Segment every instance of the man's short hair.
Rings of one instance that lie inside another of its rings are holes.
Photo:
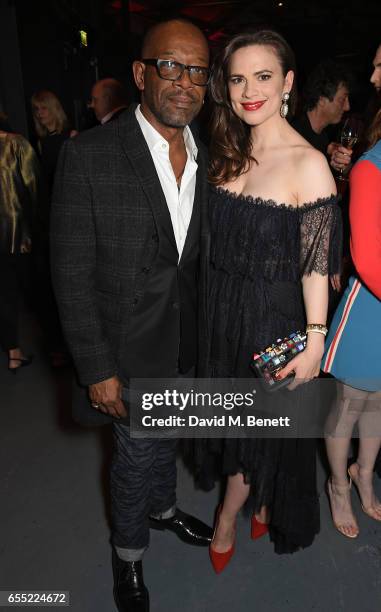
[[[173,13],[169,15],[165,15],[154,24],[148,27],[149,28],[145,31],[141,45],[141,49],[140,58],[145,58],[146,50],[150,43],[151,39],[159,28],[164,25],[173,22],[179,22],[185,25],[190,26],[200,31],[204,36],[207,43],[207,39],[201,28],[194,22],[190,19],[184,17],[176,13],[174,15]]]
[[[308,77],[303,91],[304,107],[306,111],[310,111],[316,107],[321,96],[325,97],[332,101],[340,85],[346,85],[349,89],[350,77],[346,68],[338,62],[331,60],[324,60],[318,64]]]

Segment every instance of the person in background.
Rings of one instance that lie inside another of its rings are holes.
[[[67,138],[77,135],[76,131],[70,129],[68,119],[61,103],[56,95],[52,92],[48,90],[42,90],[33,94],[31,100],[32,110],[35,128],[38,139],[38,149],[40,156],[42,170],[49,190],[49,194],[51,194],[54,180],[54,175],[60,151],[63,144]]]
[[[330,142],[329,134],[327,128],[331,125],[336,125],[340,123],[344,113],[350,111],[348,78],[345,73],[343,66],[331,60],[324,60],[312,71],[307,80],[303,91],[304,107],[304,112],[292,121],[292,126],[314,147],[323,153],[329,160],[331,167],[338,171],[350,166],[352,151],[335,142]]]
[[[327,421],[326,447],[331,469],[331,476],[327,484],[333,521],[338,531],[349,538],[356,538],[359,533],[359,527],[351,506],[351,486],[352,480],[360,495],[362,511],[375,520],[381,522],[381,504],[375,494],[372,481],[375,462],[381,446],[381,364],[379,348],[381,343],[381,110],[376,115],[369,129],[367,150],[355,164],[350,174],[350,202],[351,252],[356,272],[350,279],[333,319],[327,341],[322,366],[323,371],[337,378],[338,397],[337,402]],[[347,471],[348,454],[353,428],[357,423],[359,432],[359,448],[357,458]],[[381,45],[374,58],[374,69],[371,80],[376,89],[381,90]]]
[[[89,108],[92,108],[97,119],[102,125],[110,121],[117,119],[120,114],[125,110],[128,104],[127,94],[122,83],[115,79],[111,78],[108,78],[97,81],[94,85],[91,92],[91,98]]]
[[[369,127],[378,111],[381,107],[381,44],[377,49],[373,61],[373,70],[370,81],[374,87],[374,93],[369,100],[364,112],[363,118],[365,126]],[[367,145],[367,128],[364,132],[364,138],[360,142],[360,151],[364,152]]]
[[[381,43],[376,51],[376,53],[373,62],[373,72],[370,81],[374,86],[376,91],[379,96],[381,95]]]
[[[352,150],[347,148],[336,142],[330,142],[329,133],[329,126],[340,124],[345,112],[350,111],[349,94],[349,76],[342,65],[332,60],[326,60],[319,63],[309,76],[303,89],[304,112],[292,121],[292,126],[313,146],[326,156],[332,169],[337,172],[349,170],[351,162]],[[342,271],[330,277],[328,319],[329,321],[338,303],[342,289]],[[344,252],[343,269],[346,270],[350,264],[348,255],[349,249],[349,225],[346,205],[341,204],[344,224]]]
[[[50,207],[55,171],[61,147],[68,138],[77,135],[76,131],[70,130],[68,119],[60,101],[54,93],[48,90],[42,90],[33,94],[31,102],[33,117],[38,141],[37,145],[46,191],[40,210],[41,221],[40,225],[41,231],[38,242],[33,254],[33,269],[37,290],[35,294],[38,317],[46,339],[51,365],[56,368],[68,364],[68,356],[63,338],[55,300],[51,284],[49,246]]]
[[[7,117],[6,114],[0,111],[0,131],[5,132],[12,132],[12,130]]]
[[[29,365],[32,361],[32,357],[27,357],[20,346],[19,333],[19,307],[22,290],[26,283],[28,277],[33,235],[37,217],[37,209],[39,197],[39,184],[40,170],[38,160],[32,147],[22,135],[5,131],[2,127],[2,123],[6,124],[6,118],[2,116],[0,126],[0,271],[1,287],[0,310],[0,345],[8,355],[8,369],[15,373],[22,367]]]

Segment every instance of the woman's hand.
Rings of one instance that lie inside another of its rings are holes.
[[[295,379],[286,387],[290,390],[294,390],[298,386],[310,380],[319,376],[321,366],[321,362],[324,351],[324,338],[323,334],[311,333],[308,336],[307,345],[304,351],[298,355],[293,359],[278,373],[277,380],[282,380],[292,372],[295,372]]]
[[[341,274],[337,273],[337,274],[330,275],[330,279],[331,287],[332,287],[334,291],[339,292],[341,291],[341,286],[342,288],[341,281]]]

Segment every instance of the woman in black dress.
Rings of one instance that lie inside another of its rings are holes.
[[[62,146],[68,138],[77,135],[77,131],[69,129],[69,121],[60,101],[54,93],[48,90],[42,90],[33,94],[31,100],[32,109],[35,128],[38,139],[37,147],[40,155],[42,169],[47,185],[50,197],[53,189],[54,176],[59,154]]]
[[[250,377],[250,357],[270,344],[309,324],[319,324],[321,333],[308,332],[306,349],[296,357],[282,370],[281,378],[293,371],[296,375],[291,388],[318,376],[323,352],[328,296],[328,264],[331,233],[338,215],[335,183],[324,156],[312,147],[290,126],[285,117],[293,97],[294,61],[292,51],[281,36],[271,30],[234,36],[216,62],[211,84],[211,94],[215,104],[212,125],[210,180],[212,184],[210,210],[212,240],[211,255],[211,328],[210,377]],[[224,439],[221,449],[224,473],[228,475],[226,493],[217,517],[215,535],[209,551],[215,571],[220,572],[233,555],[236,517],[251,493],[253,514],[252,537],[257,537],[267,531],[268,522],[277,553],[289,553],[311,544],[319,528],[319,511],[316,481],[315,442],[311,439]]]
[[[66,365],[69,359],[64,343],[55,300],[51,284],[50,273],[49,238],[50,210],[55,172],[60,151],[64,143],[68,138],[77,135],[77,131],[69,129],[69,122],[61,103],[55,94],[48,90],[42,90],[33,94],[31,102],[35,128],[38,139],[37,145],[46,191],[46,195],[40,208],[40,225],[41,229],[38,252],[34,253],[34,261],[35,283],[38,288],[37,295],[37,309],[48,347],[51,364],[54,368]]]

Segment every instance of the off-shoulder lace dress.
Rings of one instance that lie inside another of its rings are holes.
[[[302,291],[302,276],[314,272],[324,275],[338,271],[340,259],[340,212],[335,195],[296,207],[258,198],[236,195],[221,188],[212,188],[210,202],[211,244],[210,327],[211,332],[210,377],[250,377],[250,358],[253,352],[263,349],[277,339],[304,328],[306,324]],[[287,553],[309,545],[319,530],[319,510],[316,482],[315,441],[310,439],[248,439],[208,440],[209,448],[222,454],[223,473],[228,474],[243,472],[251,485],[253,509],[257,510],[264,504],[270,506],[272,511],[271,534],[277,553]]]

